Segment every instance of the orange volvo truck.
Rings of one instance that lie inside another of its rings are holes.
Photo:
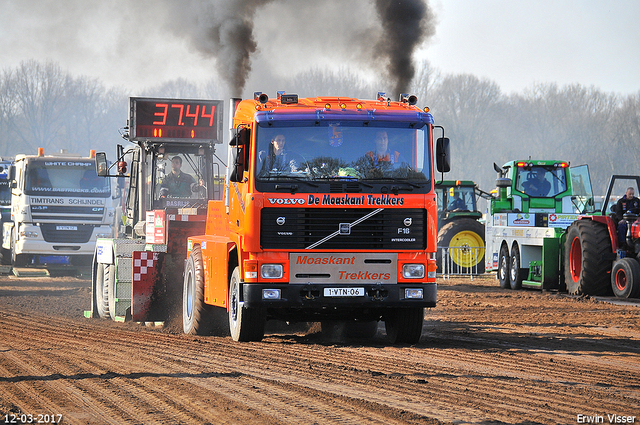
[[[436,306],[436,263],[437,217],[434,158],[438,171],[449,172],[449,142],[442,127],[436,126],[428,109],[418,109],[416,96],[401,95],[399,101],[392,101],[379,92],[375,100],[331,97],[305,98],[279,92],[275,100],[257,92],[252,100],[231,100],[232,133],[223,199],[208,201],[205,234],[188,237],[183,292],[183,327],[187,334],[208,334],[219,323],[220,311],[228,311],[229,332],[235,341],[257,341],[263,339],[266,320],[321,323],[323,328],[339,325],[373,337],[379,320],[384,322],[391,343],[417,343],[421,336],[425,307]],[[434,127],[443,133],[434,144]]]

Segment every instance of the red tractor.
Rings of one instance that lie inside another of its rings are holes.
[[[564,273],[566,286],[569,294],[608,295],[612,292],[619,298],[640,298],[640,221],[637,214],[626,212],[623,217],[627,224],[626,240],[621,244],[618,239],[618,222],[614,214],[607,215],[607,206],[605,202],[600,215],[582,216],[567,229],[564,253]],[[640,176],[613,175],[610,180],[605,199],[610,199],[615,180],[633,180],[640,190]]]

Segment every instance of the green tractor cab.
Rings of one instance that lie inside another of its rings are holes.
[[[444,180],[436,183],[436,188],[438,211],[438,242],[437,261],[439,273],[466,274],[473,274],[484,273],[485,229],[484,225],[481,221],[483,214],[477,209],[477,197],[487,193],[478,189],[474,181],[464,180]]]

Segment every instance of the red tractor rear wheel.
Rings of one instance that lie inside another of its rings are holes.
[[[564,254],[565,282],[569,294],[608,295],[611,291],[610,279],[609,275],[612,265],[611,257],[612,247],[610,236],[606,225],[592,220],[584,219],[572,223],[567,230],[567,235]]]
[[[623,298],[635,298],[640,296],[640,264],[636,259],[626,257],[614,262],[611,277],[611,283],[612,289],[616,297]]]

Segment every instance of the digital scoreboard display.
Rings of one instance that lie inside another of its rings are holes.
[[[130,135],[129,139],[133,141],[140,140],[174,141],[199,140],[215,143],[222,143],[222,132],[223,102],[219,100],[205,100],[153,98],[132,98],[130,100]]]

